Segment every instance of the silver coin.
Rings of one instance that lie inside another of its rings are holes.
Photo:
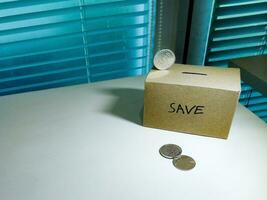
[[[182,151],[181,147],[177,146],[179,145],[171,144],[165,144],[167,145],[163,145],[159,150],[159,153],[164,157],[170,159],[176,158],[181,155]]]
[[[159,51],[155,54],[154,59],[154,65],[157,69],[161,70],[165,70],[171,67],[175,62],[175,55],[171,50],[167,49],[163,49]]]
[[[177,169],[184,170],[189,170],[193,169],[196,165],[196,163],[194,159],[189,156],[183,155],[178,158],[173,159],[173,164]]]

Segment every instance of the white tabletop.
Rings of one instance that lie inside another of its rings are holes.
[[[239,104],[228,140],[205,137],[147,128],[140,125],[140,119],[143,102],[143,89],[144,77],[137,77],[103,82],[28,93],[9,96],[0,97],[0,200],[120,200],[194,200],[198,199],[209,200],[267,200],[267,125]],[[157,150],[165,143],[174,143],[180,145],[183,149],[183,153],[191,156],[196,160],[197,166],[191,171],[180,171],[173,167],[171,160],[161,157]]]

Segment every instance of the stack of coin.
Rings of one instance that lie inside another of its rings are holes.
[[[163,145],[159,150],[159,153],[165,158],[169,159],[173,159],[173,164],[177,169],[184,170],[190,170],[194,168],[196,164],[195,160],[189,156],[184,155],[180,155],[182,154],[182,149],[178,145],[172,144],[165,144],[167,145]]]

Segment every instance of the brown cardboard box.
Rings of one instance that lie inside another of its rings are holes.
[[[175,64],[168,70],[161,71],[157,70],[152,70],[148,75],[145,82],[144,109],[144,126],[189,133],[214,137],[223,138],[227,138],[240,93],[240,70],[235,68],[201,67],[187,65]]]
[[[229,65],[229,66],[234,67],[240,68],[241,72],[241,78],[244,82],[248,84],[266,96],[267,96],[267,55],[260,55],[258,56],[254,56],[241,58],[230,60]]]

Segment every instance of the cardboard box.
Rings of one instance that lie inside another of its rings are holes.
[[[226,139],[228,136],[234,114],[240,93],[240,70],[235,68],[201,67],[187,65],[175,64],[168,70],[161,71],[157,70],[152,70],[148,75],[145,82],[144,109],[144,126],[182,132]]]
[[[254,56],[241,58],[230,60],[229,65],[231,67],[235,67],[240,68],[241,72],[241,78],[243,81],[251,86],[266,96],[267,96],[267,55],[261,55],[259,56]]]

